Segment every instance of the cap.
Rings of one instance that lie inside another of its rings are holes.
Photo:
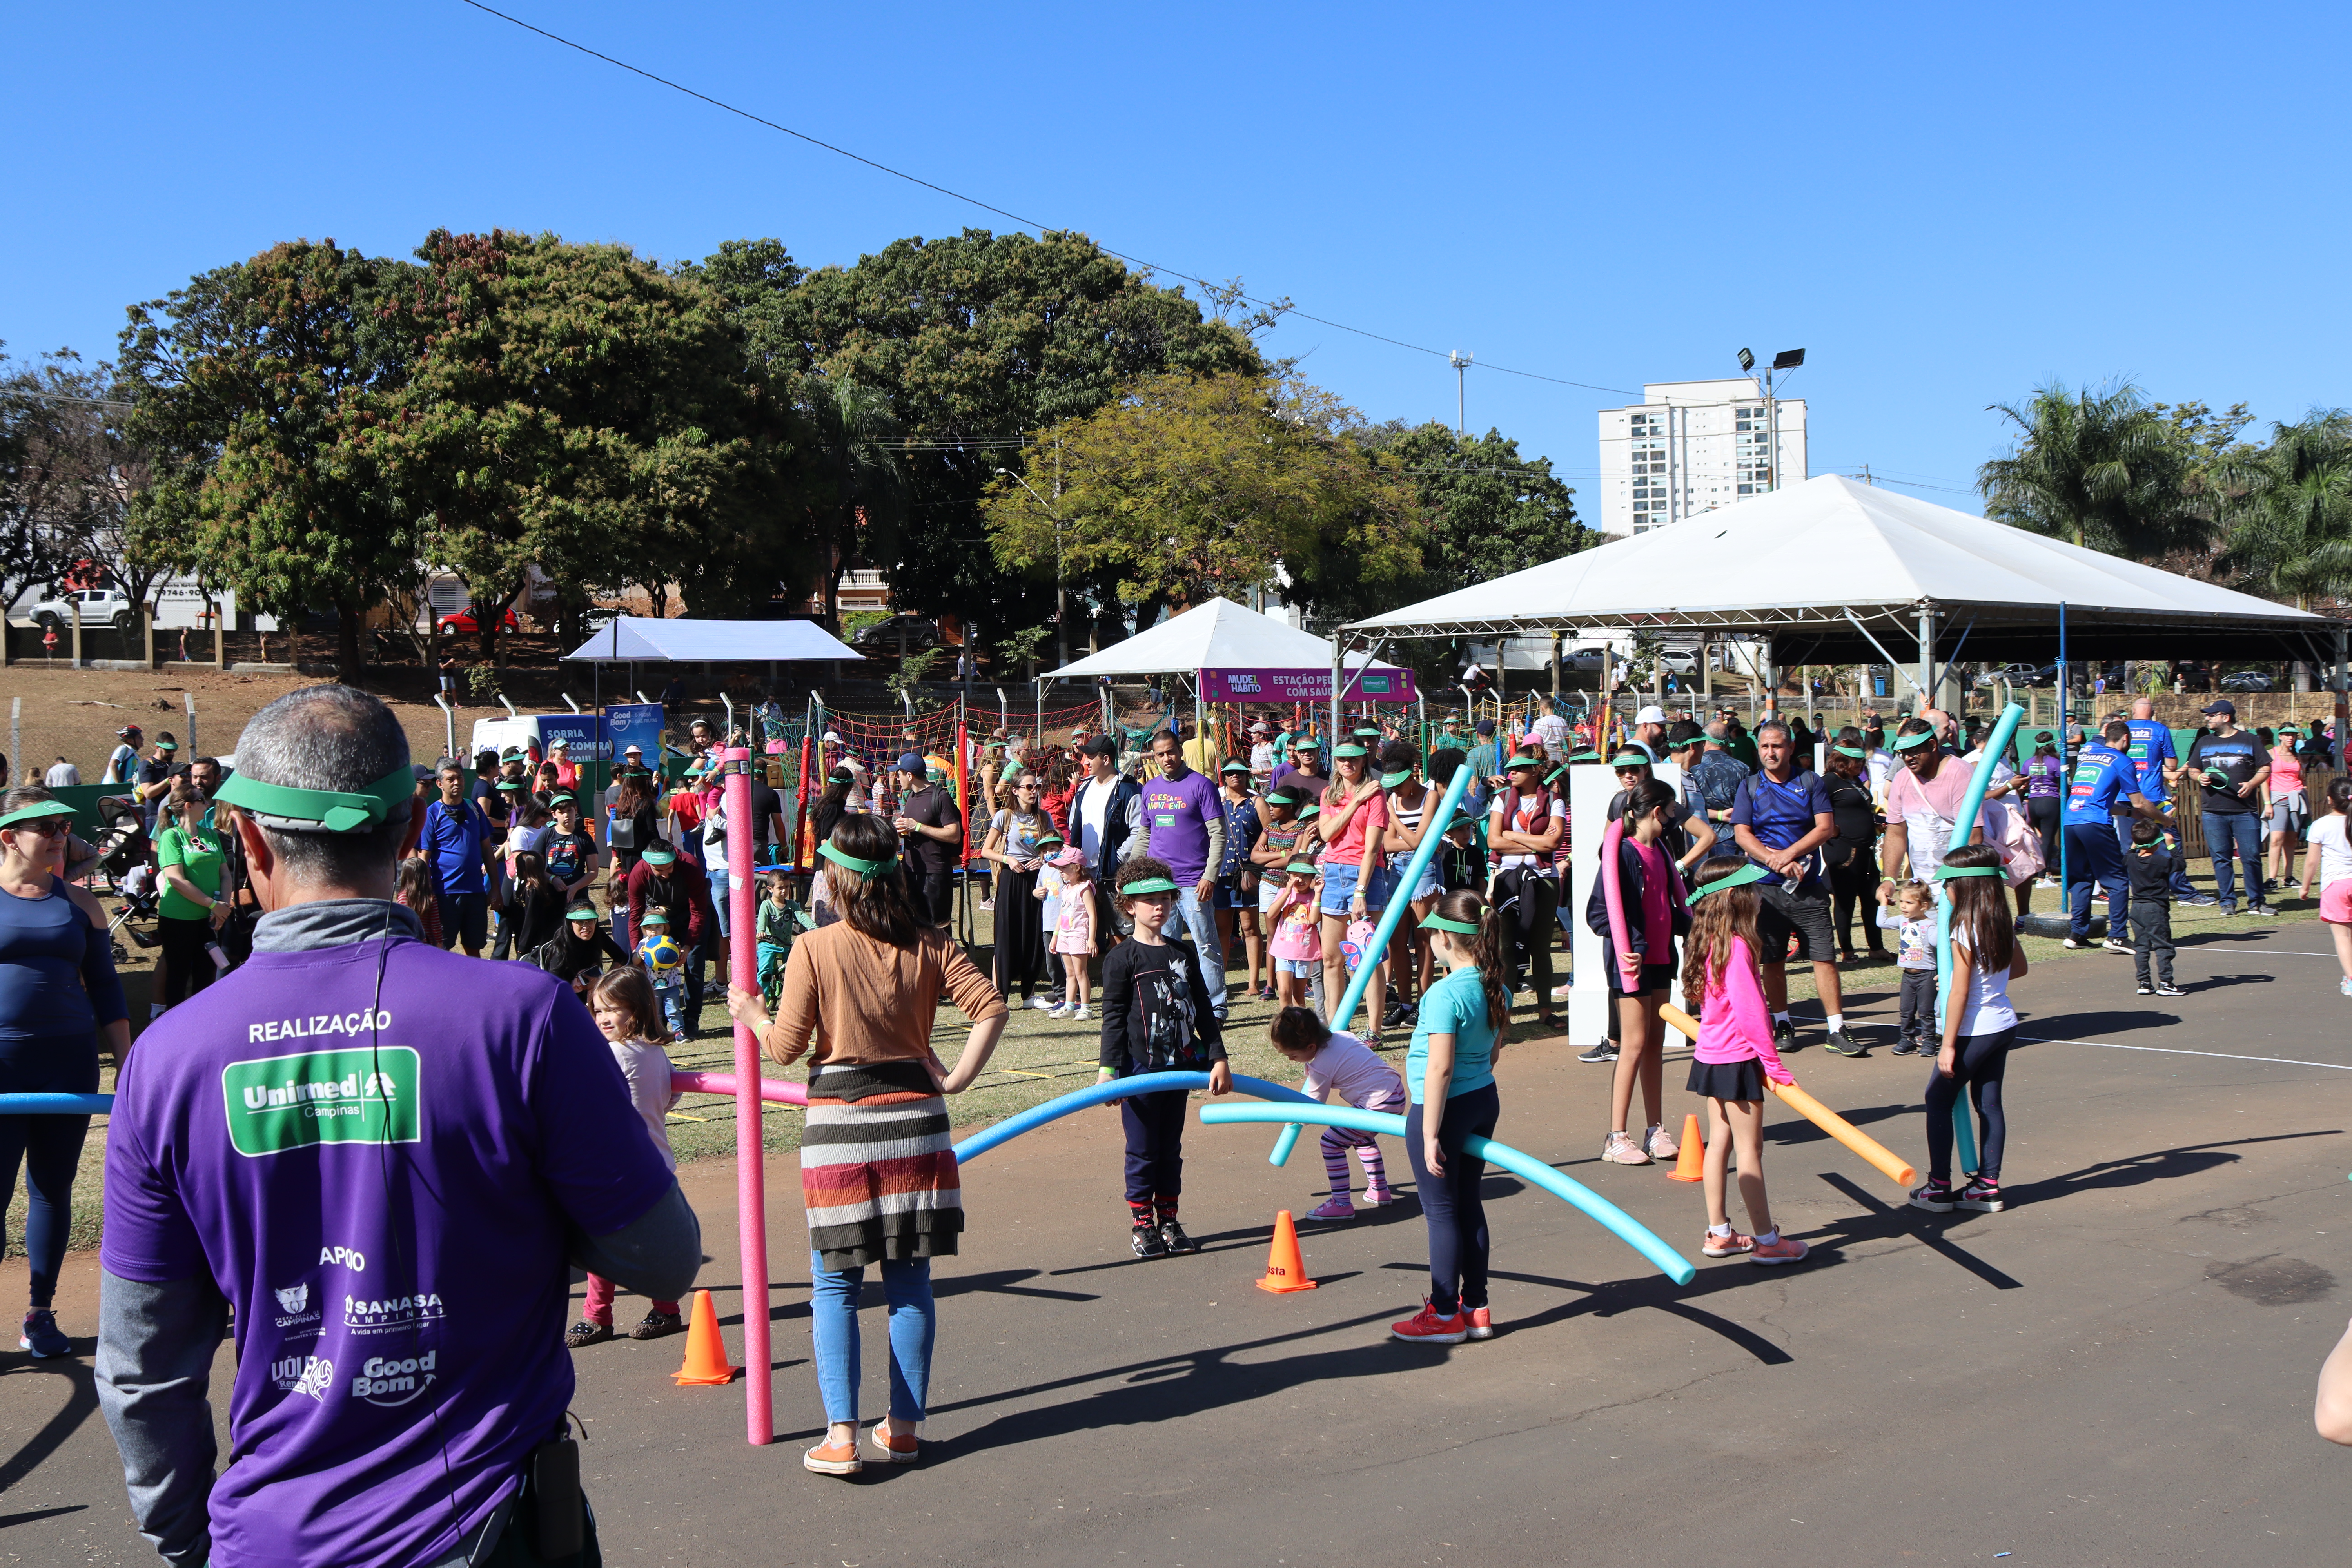
[[[1272,727],[1263,720],[1251,724],[1250,732],[1265,734],[1273,732]]]
[[[1081,749],[1085,755],[1110,758],[1116,758],[1118,747],[1108,735],[1098,735],[1086,741]]]
[[[1663,709],[1655,705],[1643,707],[1636,714],[1633,721],[1635,724],[1659,723],[1664,724],[1668,721],[1667,717]]]
[[[1051,858],[1050,863],[1057,866],[1080,865],[1084,864],[1084,854],[1078,846],[1067,846]]]
[[[896,770],[914,773],[925,773],[928,770],[928,765],[923,757],[917,753],[909,752],[901,754],[893,765]]]
[[[2226,700],[2217,700],[2200,710],[2206,716],[2222,715],[2234,719],[2235,715],[2234,704]]]
[[[624,756],[643,756],[643,747],[636,743],[632,743],[624,748]]]
[[[1496,731],[1496,725],[1494,720],[1482,718],[1475,722],[1475,731],[1481,736],[1492,736]]]
[[[548,748],[551,752],[557,750],[568,750],[569,742],[567,736],[558,735],[551,739]]]
[[[841,743],[841,737],[837,732],[832,730],[826,730],[821,737],[822,743],[829,743],[837,744]]]

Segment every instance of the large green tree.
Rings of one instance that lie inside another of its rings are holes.
[[[644,261],[621,245],[569,245],[554,236],[439,231],[418,249],[426,269],[414,309],[422,348],[394,422],[399,485],[431,513],[424,535],[427,555],[464,575],[474,595],[485,658],[495,658],[499,623],[537,565],[562,593],[636,585],[659,604],[674,582],[699,614],[737,611],[814,579],[791,442],[763,381],[747,374],[743,332],[705,284]]]
[[[979,500],[1002,468],[1023,470],[1027,433],[1094,412],[1134,377],[1163,373],[1257,375],[1266,367],[1244,326],[1208,317],[1181,289],[1160,288],[1076,233],[1050,232],[1039,237],[972,229],[945,239],[901,239],[850,266],[803,272],[775,241],[738,241],[700,266],[743,324],[752,354],[777,374],[815,374],[880,392],[900,428],[903,526],[868,531],[866,563],[887,572],[902,608],[964,614],[998,628],[1032,626],[1052,613],[1051,570],[1009,565],[984,546]],[[1101,574],[1088,586],[1111,595],[1116,577]]]
[[[2261,589],[2308,610],[2316,597],[2341,597],[2352,592],[2352,413],[2335,409],[2311,411],[2301,422],[2275,424],[2267,446],[2236,455],[2224,468],[2226,478],[2244,498],[2235,513],[2229,538],[2230,554]]]
[[[2018,434],[2011,452],[1981,465],[1978,479],[1989,518],[2109,552],[2146,560],[2199,543],[2213,526],[2190,492],[2195,450],[2133,384],[2123,382],[2105,388],[2075,391],[2053,383],[2022,404],[1998,405]]]
[[[45,354],[38,364],[0,365],[0,603],[35,584],[52,584],[87,562],[134,601],[145,603],[159,572],[143,555],[125,544],[128,503],[145,472],[144,456],[124,435],[121,409],[110,397],[111,368],[103,362],[87,365],[72,350]]]

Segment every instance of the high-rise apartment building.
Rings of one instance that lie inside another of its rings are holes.
[[[1643,404],[1598,413],[1602,531],[1618,537],[1642,532],[1808,478],[1806,406],[1802,399],[1777,400],[1778,453],[1772,450],[1771,423],[1760,381],[1742,377],[1720,380],[1644,384]]]

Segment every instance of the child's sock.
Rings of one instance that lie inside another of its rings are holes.
[[[1151,1226],[1157,1223],[1153,1203],[1148,1200],[1143,1201],[1129,1200],[1128,1205],[1130,1210],[1131,1221],[1136,1226]]]
[[[1759,1232],[1753,1238],[1759,1247],[1770,1245],[1778,1241],[1780,1235],[1776,1227],[1769,1232]]]
[[[163,1005],[159,1002],[150,1002],[150,1023],[161,1017],[165,1009]]]
[[[1708,1228],[1708,1235],[1719,1237],[1730,1236],[1733,1232],[1733,1227],[1728,1221],[1718,1225],[1711,1225]]]
[[[1779,1011],[1772,1014],[1771,1020],[1775,1028],[1790,1023],[1790,1014],[1786,1011]]]
[[[1826,1017],[1826,1026],[1829,1031],[1835,1032],[1843,1028],[1843,1017],[1842,1012],[1833,1012],[1828,1014]]]
[[[1156,1210],[1158,1222],[1163,1224],[1176,1220],[1178,1216],[1178,1200],[1174,1197],[1163,1197],[1155,1198],[1154,1206]]]

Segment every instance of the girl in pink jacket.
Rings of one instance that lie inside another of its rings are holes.
[[[1709,1224],[1702,1249],[1709,1258],[1746,1255],[1754,1264],[1775,1265],[1801,1261],[1810,1250],[1804,1242],[1781,1237],[1770,1217],[1762,1167],[1763,1079],[1785,1085],[1795,1082],[1778,1057],[1759,969],[1756,884],[1765,870],[1743,858],[1717,858],[1700,866],[1691,903],[1693,922],[1685,945],[1681,986],[1684,998],[1698,1001],[1699,1030],[1686,1088],[1706,1099],[1709,1125],[1703,1170]],[[1728,1223],[1727,1156],[1737,1143],[1741,1194],[1755,1235],[1740,1235]]]

